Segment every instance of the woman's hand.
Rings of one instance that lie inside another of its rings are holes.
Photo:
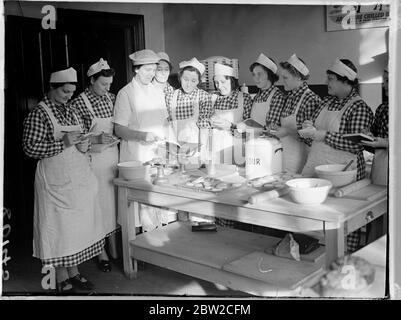
[[[82,153],[86,153],[89,149],[90,142],[89,138],[87,138],[82,140],[76,144],[77,149]]]
[[[107,134],[109,133],[101,132],[103,133],[97,136],[98,141],[97,143],[103,144],[107,144],[112,143],[115,139],[112,134]]]
[[[146,144],[150,144],[154,143],[158,141],[162,141],[162,139],[158,136],[155,134],[151,132],[142,132],[142,134],[141,143]]]
[[[276,130],[271,130],[269,131],[277,137],[280,138],[282,138],[290,134],[290,130],[288,128],[282,127],[278,127],[278,129]]]
[[[302,129],[310,128],[314,127],[314,123],[310,120],[305,120],[302,124]]]
[[[81,134],[79,131],[74,131],[76,132],[69,132],[65,133],[62,139],[64,144],[65,148],[68,148],[80,142],[79,136],[80,138]]]
[[[375,137],[375,141],[369,142],[371,141],[361,141],[361,144],[364,145],[374,148],[388,148],[388,138]]]
[[[223,130],[230,130],[232,123],[229,121],[224,119],[217,116],[216,117],[212,117],[210,120],[212,127],[214,127]]]

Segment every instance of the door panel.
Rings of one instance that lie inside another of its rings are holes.
[[[4,193],[3,197],[4,207],[10,209],[12,214],[11,224],[12,230],[9,237],[10,241],[8,246],[11,256],[18,254],[31,254],[32,250],[33,211],[34,195],[33,185],[37,160],[29,158],[23,153],[22,146],[23,121],[31,110],[48,90],[49,75],[53,67],[65,67],[72,66],[77,69],[80,83],[77,93],[83,90],[87,68],[101,57],[107,60],[112,67],[116,69],[116,75],[110,92],[117,93],[119,89],[127,83],[130,67],[127,53],[144,48],[144,40],[143,33],[135,35],[133,30],[143,30],[143,16],[69,10],[57,10],[58,21],[56,30],[42,30],[41,19],[7,16],[5,27],[5,109],[4,156]]]

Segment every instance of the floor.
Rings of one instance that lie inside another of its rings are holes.
[[[219,285],[197,279],[149,264],[141,263],[139,265],[138,278],[130,280],[125,277],[122,266],[122,258],[112,261],[112,272],[105,273],[98,269],[94,260],[87,261],[80,266],[79,271],[95,284],[95,291],[90,295],[97,295],[102,296],[107,295],[124,296],[167,297],[165,298],[184,297],[209,297],[228,298],[233,297],[238,298],[250,296],[246,293],[231,290]],[[41,273],[41,264],[39,260],[32,257],[28,254],[21,254],[9,260],[6,269],[9,272],[10,278],[3,282],[3,296],[40,296],[55,295],[51,290],[44,290],[41,285],[42,279],[46,275]],[[77,295],[88,295],[84,291]]]

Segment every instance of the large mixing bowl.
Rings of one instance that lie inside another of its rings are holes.
[[[150,174],[150,166],[148,165],[143,165],[142,162],[138,161],[130,161],[128,162],[124,162],[117,164],[119,171],[121,177],[127,180],[142,179],[144,179],[149,178]]]
[[[332,184],[329,180],[313,178],[299,178],[293,179],[285,182],[289,189],[289,194],[293,201],[300,204],[307,205],[315,205],[323,203],[326,199],[329,192],[332,186]]]
[[[357,171],[356,169],[344,171],[342,171],[346,165],[344,164],[328,164],[326,165],[322,165],[315,167],[315,171],[318,177],[322,179],[326,179],[331,181],[334,187],[339,187],[344,186],[356,181]]]

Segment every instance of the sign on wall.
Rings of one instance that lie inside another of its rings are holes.
[[[348,30],[364,28],[385,27],[389,27],[390,13],[390,5],[376,4],[374,5],[332,5],[326,6],[326,15],[327,31],[333,31]]]

